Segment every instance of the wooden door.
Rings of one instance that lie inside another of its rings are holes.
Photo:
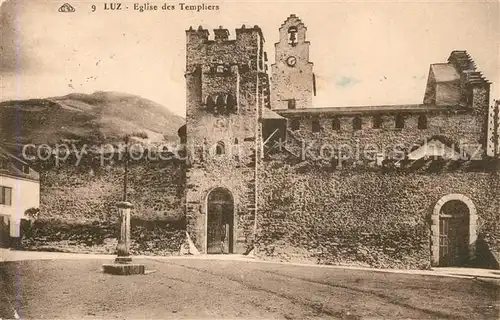
[[[444,204],[440,214],[439,227],[439,235],[440,233],[439,248],[440,257],[439,264],[441,266],[453,266],[457,267],[466,265],[468,261],[469,225],[469,214],[467,206],[462,201],[454,200]]]
[[[207,206],[207,253],[211,254],[232,253],[233,251],[233,202],[231,194],[227,190],[220,188],[214,190],[209,194]]]

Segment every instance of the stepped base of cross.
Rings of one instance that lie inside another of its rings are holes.
[[[103,267],[103,272],[108,274],[117,275],[141,275],[145,274],[145,265],[141,264],[133,263],[115,263],[117,262],[110,264],[104,264]]]

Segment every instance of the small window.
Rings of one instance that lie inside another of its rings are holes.
[[[23,165],[22,168],[22,170],[24,174],[28,174],[30,173],[30,169],[29,166],[25,165]]]
[[[292,99],[288,100],[288,109],[296,109],[296,101],[295,99]]]
[[[427,115],[420,115],[418,118],[418,129],[427,129],[428,127],[428,120],[426,116]]]
[[[353,130],[358,131],[356,130],[361,130],[362,126],[362,122],[361,117],[357,116],[353,118]]]
[[[225,146],[224,142],[220,141],[218,143],[217,141],[216,150],[216,155],[221,155],[225,154]]]
[[[379,115],[377,115],[373,117],[373,128],[376,129],[381,129],[382,127],[382,117]]]
[[[0,186],[0,205],[11,205],[12,197],[12,189],[9,187]]]
[[[317,120],[313,120],[312,123],[312,132],[320,132],[321,130],[320,122]]]
[[[292,120],[290,126],[292,131],[293,129],[294,131],[299,129],[300,125],[299,121],[297,120]]]
[[[405,120],[403,115],[399,114],[397,114],[395,120],[395,128],[398,129],[403,129],[405,124]]]
[[[333,118],[332,123],[332,129],[338,131],[342,130],[341,129],[341,125],[340,120],[338,117],[334,117],[336,118]]]

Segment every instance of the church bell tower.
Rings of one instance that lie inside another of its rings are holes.
[[[295,109],[312,107],[312,97],[315,92],[315,81],[313,71],[313,63],[309,61],[309,48],[310,44],[306,39],[306,28],[304,24],[296,15],[291,14],[279,29],[279,42],[275,44],[275,62],[272,66],[271,87],[271,105],[272,109]]]

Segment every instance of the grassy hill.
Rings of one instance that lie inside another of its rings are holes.
[[[177,131],[185,122],[183,118],[174,114],[164,106],[138,96],[124,93],[112,92],[95,92],[91,94],[70,94],[60,97],[0,102],[0,143],[11,145],[15,143],[53,144],[68,140],[91,145],[120,142],[126,134],[130,134],[141,137],[136,139],[146,143],[173,142],[179,142]]]

